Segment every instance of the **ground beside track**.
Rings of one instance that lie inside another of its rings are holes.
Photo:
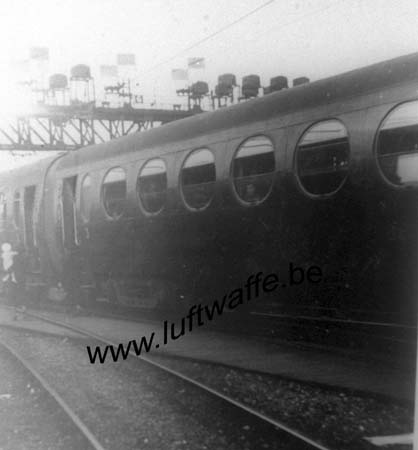
[[[135,360],[106,363],[102,365],[90,365],[86,357],[85,346],[89,339],[69,339],[15,328],[2,331],[19,351],[23,352],[46,378],[52,378],[57,388],[96,435],[102,436],[105,447],[123,449],[138,448],[221,449],[260,449],[285,448],[275,441],[271,430],[265,430],[260,441],[260,430],[250,417],[225,414],[225,407],[222,402],[202,401],[202,393],[197,391],[190,396],[189,387],[157,373],[149,372],[146,365],[135,366]],[[161,362],[291,427],[332,448],[361,450],[373,448],[363,438],[368,436],[409,433],[413,425],[413,405],[358,394],[340,389],[332,389],[214,364],[193,362],[160,355]]]
[[[334,449],[371,449],[370,445],[364,441],[364,437],[410,433],[413,428],[413,405],[404,402],[385,399],[356,393],[349,390],[345,390],[285,379],[269,374],[263,374],[206,363],[189,361],[164,356],[156,359],[168,366],[210,386],[279,421],[299,430]],[[406,450],[411,446],[405,446]]]
[[[66,415],[43,388],[7,350],[0,346],[0,450],[76,450],[85,449],[87,442],[81,437]]]
[[[414,401],[415,371],[410,367],[401,367],[382,362],[378,363],[371,358],[357,358],[350,354],[328,352],[323,349],[290,346],[283,342],[278,342],[273,339],[269,341],[205,330],[203,326],[164,346],[152,350],[151,354],[165,353],[185,358],[211,362],[300,380],[306,382],[315,383],[370,393],[407,401]],[[143,336],[148,336],[153,332],[161,336],[162,332],[162,323],[143,323],[106,318],[93,317],[80,312],[76,315],[65,313],[43,311],[42,314],[54,319],[63,321],[106,337],[116,343],[127,342],[134,339],[138,340]],[[0,307],[0,319],[10,317],[10,311]],[[46,324],[41,324],[42,330],[54,330]],[[26,319],[20,326],[27,322],[29,327],[34,327],[32,321]]]
[[[84,343],[66,338],[37,334],[23,330],[9,328],[2,332],[4,338],[32,364],[58,392],[95,435],[106,449],[129,450],[133,449],[208,450],[216,449],[245,450],[275,449],[279,450],[292,449],[297,450],[308,448],[300,442],[295,443],[292,438],[242,411],[176,378],[135,359],[118,363],[109,362],[99,366],[89,364],[86,357]]]

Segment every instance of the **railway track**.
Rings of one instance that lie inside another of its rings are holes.
[[[202,361],[177,359],[169,356],[155,354],[139,357],[148,364],[138,364],[136,352],[129,352],[134,358],[116,364],[111,362],[122,375],[127,364],[132,364],[139,373],[146,367],[156,371],[152,377],[166,377],[173,380],[173,387],[165,396],[164,401],[172,397],[172,392],[178,390],[179,384],[184,383],[183,391],[187,393],[196,388],[195,395],[185,395],[196,400],[201,398],[205,407],[214,401],[219,401],[215,415],[224,410],[233,411],[229,414],[238,430],[243,424],[261,423],[266,427],[263,432],[265,436],[278,432],[278,441],[287,440],[286,447],[270,442],[265,448],[291,448],[300,449],[310,448],[368,449],[373,448],[370,443],[364,441],[364,437],[374,435],[384,435],[388,429],[394,434],[401,432],[408,432],[411,413],[408,406],[376,401],[351,392],[332,389],[312,389],[291,380],[280,382],[272,377],[246,373],[241,374],[233,369]],[[72,335],[76,333],[88,339],[88,343],[103,347],[109,345],[118,346],[114,342],[106,337],[106,333],[100,336],[76,325],[67,323],[66,316],[59,318],[53,314],[48,316],[30,311],[24,311],[30,320],[39,321],[38,329],[42,330],[42,322],[46,322],[60,334],[65,330]],[[88,367],[85,345],[78,344],[81,357]],[[392,420],[395,416],[397,424],[393,429]],[[259,445],[241,448],[264,448]],[[103,374],[99,371],[95,378],[100,379]],[[236,448],[223,445],[218,448]],[[135,378],[142,378],[140,374],[136,373]],[[124,393],[122,397],[128,397],[130,393]],[[236,416],[242,417],[237,424]],[[161,445],[156,448],[167,448]]]
[[[255,312],[251,312],[238,318],[233,314],[218,318],[216,322],[206,326],[226,333],[239,335],[245,328],[245,335],[251,334],[257,337],[263,337],[280,339],[290,344],[320,347],[329,350],[349,352],[356,354],[362,353],[379,361],[386,361],[389,356],[394,360],[415,358],[416,339],[417,327],[411,325],[385,321],[358,320],[327,317],[315,317],[304,315],[293,316],[288,314]],[[83,309],[84,312],[108,318],[135,321],[143,323],[159,324],[162,320],[151,313],[141,311],[141,315],[133,308],[127,308],[124,312],[123,308],[106,308],[88,307]],[[248,322],[244,328],[241,324]]]
[[[196,389],[202,393],[193,397],[197,398],[203,396],[203,402],[206,408],[205,399],[209,398],[222,404],[222,410],[229,410],[228,416],[235,422],[235,417],[239,417],[245,424],[251,424],[251,428],[257,428],[260,423],[264,433],[271,433],[276,438],[264,447],[254,446],[248,447],[244,445],[243,448],[267,448],[308,450],[313,449],[328,450],[330,448],[318,442],[295,429],[262,413],[251,407],[226,395],[221,392],[210,387],[201,382],[195,380],[184,374],[150,358],[142,356],[137,356],[133,351],[129,354],[137,360],[139,359],[143,362],[162,373],[183,383],[191,389]],[[34,319],[46,322],[65,329],[70,330],[98,343],[109,345],[116,345],[115,343],[101,336],[78,327],[45,317],[38,313],[25,312],[25,314]],[[45,379],[40,376],[44,385],[53,392],[59,398],[59,396],[48,384]],[[96,438],[97,447],[92,447],[103,449]],[[59,404],[66,405],[65,401],[61,399]],[[14,352],[23,362],[23,358],[14,351]],[[82,427],[82,421],[78,418],[78,422]],[[71,408],[67,405],[66,410],[71,411]],[[90,433],[91,439],[95,439],[92,433]],[[239,423],[235,425],[239,428]],[[10,351],[13,351],[10,346]],[[71,417],[78,417],[74,415]]]
[[[274,419],[214,389],[183,374],[182,373],[152,359],[144,356],[139,356],[133,351],[129,351],[130,356],[145,362],[150,365],[183,381],[190,385],[194,386],[208,394],[217,398],[230,405],[263,422],[272,426],[281,432],[291,438],[291,444],[288,448],[293,448],[303,450],[317,449],[318,450],[330,450],[329,448],[281,422]],[[37,319],[57,325],[95,340],[103,344],[117,346],[117,343],[84,329],[45,317],[40,314],[26,312],[26,314]]]
[[[363,315],[367,319],[354,318],[349,315],[346,317],[338,317],[338,313],[329,315],[330,308],[315,308],[312,314],[304,312],[296,312],[292,314],[281,312],[254,311],[250,310],[246,313],[242,314],[243,318],[246,315],[253,318],[260,317],[268,319],[276,319],[282,321],[300,322],[316,324],[334,325],[344,327],[349,327],[361,329],[375,330],[378,332],[386,332],[389,330],[396,330],[403,335],[410,336],[417,332],[417,325],[396,322],[393,317],[380,320],[377,318],[368,318],[365,311],[356,311],[359,316]],[[105,303],[95,307],[91,306],[83,308],[87,311],[105,316],[124,318],[128,317],[133,321],[139,316],[140,320],[160,321],[162,317],[154,312],[144,309],[115,304],[107,304]],[[171,316],[167,312],[164,316]],[[234,313],[235,317],[239,313]]]
[[[37,370],[33,366],[32,364],[2,339],[0,337],[0,346],[4,349],[17,361],[18,361],[25,370],[43,389],[53,400],[56,404],[65,414],[68,419],[76,428],[86,441],[87,447],[96,450],[105,450],[96,437],[68,404]]]

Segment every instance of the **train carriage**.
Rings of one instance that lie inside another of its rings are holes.
[[[251,306],[264,311],[296,311],[313,314],[335,311],[347,318],[356,313],[368,318],[390,313],[392,319],[404,322],[416,316],[417,274],[418,96],[418,54],[412,54],[334,77],[284,90],[210,113],[204,113],[151,130],[67,154],[49,162],[40,170],[37,165],[0,176],[0,198],[2,202],[3,240],[10,240],[8,233],[13,225],[20,240],[37,259],[46,286],[61,282],[76,300],[87,291],[94,297],[105,297],[112,301],[140,307],[177,310],[201,299],[215,298],[242,284],[250,274],[258,272],[279,272],[291,262],[300,266],[318,265],[325,275],[323,282],[307,290],[305,286],[281,291]],[[13,186],[19,186],[20,195],[30,195],[28,177],[36,174],[38,202],[33,211],[23,211],[25,221],[18,223],[13,219]],[[32,216],[38,240],[31,242],[29,222]]]

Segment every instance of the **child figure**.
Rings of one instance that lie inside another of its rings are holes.
[[[5,274],[1,280],[6,283],[9,282],[16,284],[17,282],[14,270],[14,257],[19,253],[12,250],[11,244],[7,243],[3,243],[1,247],[1,251],[2,265],[3,271]]]

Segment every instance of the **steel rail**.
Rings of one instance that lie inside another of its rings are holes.
[[[141,355],[137,355],[134,351],[129,351],[129,355],[146,362],[151,365],[171,374],[176,377],[207,392],[220,399],[248,413],[288,434],[313,448],[320,450],[332,450],[328,447],[326,447],[307,436],[281,422],[274,419],[216,390],[177,371],[170,368],[147,357]],[[80,334],[94,339],[100,342],[117,347],[118,344],[102,336],[79,327],[58,321],[33,312],[25,311],[24,314],[76,332]]]
[[[32,376],[37,380],[44,390],[48,392],[48,393],[62,409],[70,419],[76,427],[88,441],[95,450],[105,450],[105,449],[89,429],[56,391],[36,369],[32,367],[32,365],[2,339],[0,339],[0,345],[4,347],[15,359],[19,361]]]
[[[322,322],[344,324],[350,325],[373,326],[408,329],[413,330],[417,329],[417,326],[387,322],[365,321],[356,320],[350,319],[343,319],[320,317],[312,317],[303,315],[295,316],[290,315],[286,314],[272,313],[254,312],[250,312],[250,314],[268,317],[296,320],[303,320],[315,322]]]
[[[350,319],[341,319],[322,316],[293,315],[281,313],[273,313],[254,311],[250,311],[249,315],[271,318],[283,319],[296,321],[301,320],[308,322],[321,322],[325,323],[351,326],[356,325],[363,327],[377,327],[390,328],[415,331],[417,330],[417,326],[393,322],[380,322],[368,320],[369,321]],[[121,313],[104,312],[103,317],[126,318],[126,316]],[[93,313],[98,313],[97,309],[92,309],[84,308],[85,311]],[[160,322],[157,320],[147,319],[146,322]]]

